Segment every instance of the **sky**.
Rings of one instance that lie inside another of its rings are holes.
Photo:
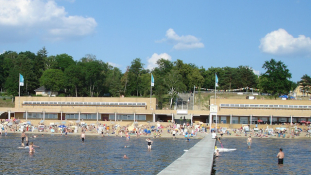
[[[257,75],[264,73],[263,64],[272,58],[285,64],[292,74],[291,81],[298,82],[304,74],[311,75],[310,69],[311,61],[311,1],[305,0],[294,0],[290,1],[270,0],[251,1],[241,0],[224,1],[198,0],[194,1],[184,0],[131,1],[125,0],[114,1],[110,0],[0,0],[0,54],[6,51],[14,51],[19,52],[30,51],[36,53],[45,46],[48,55],[67,54],[72,56],[77,61],[88,54],[95,55],[97,59],[119,68],[124,72],[135,58],[140,58],[144,64],[144,68],[152,69],[157,66],[156,61],[161,58],[173,61],[179,59],[186,63],[191,63],[206,69],[213,67],[228,67],[250,66]]]

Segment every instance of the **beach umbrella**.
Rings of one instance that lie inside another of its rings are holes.
[[[306,124],[310,124],[311,122],[310,121],[306,121]]]
[[[259,120],[256,122],[260,122],[258,123],[263,122],[263,120]]]
[[[57,127],[61,128],[66,128],[66,126],[64,125],[61,125]]]
[[[299,122],[301,123],[305,123],[307,122],[303,120],[301,121]]]

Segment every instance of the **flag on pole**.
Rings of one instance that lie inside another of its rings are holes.
[[[215,86],[218,87],[218,78],[216,73],[215,76]]]
[[[18,74],[20,75],[19,80],[19,84],[20,86],[24,86],[24,79],[22,74]]]
[[[151,75],[151,86],[154,86],[154,78],[152,74]]]

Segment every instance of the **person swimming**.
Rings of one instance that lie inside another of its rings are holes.
[[[129,159],[126,154],[125,156],[124,154],[123,158],[125,159]]]

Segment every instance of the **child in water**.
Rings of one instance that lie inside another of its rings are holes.
[[[34,153],[35,151],[34,146],[35,146],[32,141],[29,146],[29,153]]]

